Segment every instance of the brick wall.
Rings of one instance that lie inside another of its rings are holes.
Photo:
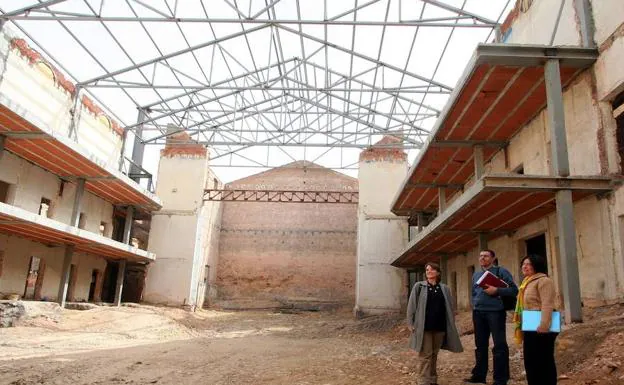
[[[217,273],[217,287],[219,299],[228,300],[246,299],[295,301],[300,300],[315,300],[353,304],[354,297],[357,225],[357,206],[353,204],[256,203],[244,202],[224,202],[219,247],[219,263]],[[297,162],[231,183],[227,187],[235,189],[260,189],[357,191],[357,180],[310,163]]]

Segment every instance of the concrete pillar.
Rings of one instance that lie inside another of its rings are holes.
[[[481,251],[487,249],[488,249],[488,243],[487,234],[485,233],[479,233],[478,236],[478,243],[479,251]]]
[[[4,153],[6,137],[1,135],[0,136],[0,161],[2,158]],[[1,31],[1,27],[0,29]]]
[[[564,303],[567,322],[582,322],[581,296],[576,244],[576,236],[572,196],[571,190],[561,190],[556,193],[556,211],[558,227],[560,259],[561,263]],[[552,164],[554,174],[558,176],[569,176],[570,172],[566,137],[562,91],[560,77],[559,64],[558,60],[550,59],[545,66],[545,78],[551,138]]]
[[[134,207],[132,206],[128,206],[126,212],[126,216],[124,225],[123,242],[125,244],[130,244],[130,239],[131,235],[132,225],[134,214]]]
[[[65,248],[64,258],[62,268],[58,292],[58,296],[57,301],[61,307],[65,306],[67,292],[69,283],[70,275],[71,264],[73,256],[74,250],[74,245],[66,245]]]
[[[475,173],[475,179],[477,180],[481,178],[483,176],[484,172],[484,159],[483,146],[479,145],[473,147],[473,154]]]
[[[74,198],[72,213],[70,225],[74,227],[78,227],[80,214],[82,206],[83,197],[85,188],[85,182],[86,182],[84,178],[78,178],[76,185],[76,190]]]
[[[217,202],[203,202],[204,190],[210,177],[207,149],[191,139],[188,133],[182,132],[176,127],[167,127],[172,136],[167,138],[167,143],[161,154],[158,170],[156,192],[163,202],[163,209],[152,214],[151,226],[148,243],[150,251],[158,256],[156,261],[150,264],[143,294],[144,301],[186,306],[193,308],[202,306],[206,285],[203,280],[207,265],[217,266],[217,257],[207,245],[213,241],[212,232],[206,230],[217,220],[209,209]]]
[[[594,23],[591,10],[590,1],[588,0],[575,0],[575,7],[576,13],[578,17],[582,43],[583,47],[596,47],[593,39],[594,33]]]
[[[438,215],[441,215],[446,209],[446,192],[445,188],[439,187],[438,190],[438,200],[439,202]]]
[[[126,264],[126,260],[119,260],[118,267],[118,271],[116,285],[114,303],[115,306],[120,306],[122,297],[124,279],[125,275]]]
[[[448,271],[447,273],[448,265],[448,255],[444,253],[441,257],[441,265],[440,265],[442,272],[441,277],[441,281],[446,284],[448,284]]]
[[[357,317],[371,314],[398,313],[406,303],[407,297],[404,271],[389,264],[400,255],[407,245],[406,229],[408,225],[406,220],[391,213],[390,209],[394,195],[407,175],[408,167],[406,154],[395,147],[378,147],[374,145],[360,154],[358,175],[359,183],[357,263],[356,267],[356,301],[354,312]],[[384,137],[379,144],[401,144],[394,138]]]
[[[143,124],[137,126],[134,131],[135,135],[134,139],[132,155],[132,160],[137,166],[142,166],[143,161],[145,144],[142,141],[142,134]],[[142,123],[145,117],[145,113],[143,109],[139,109],[137,120],[137,123]],[[142,171],[136,166],[131,164],[130,170],[130,174],[139,173]],[[130,178],[139,183],[140,179],[141,178]]]
[[[422,212],[418,212],[417,215],[417,220],[418,232],[420,233],[423,229],[425,225],[424,213]]]

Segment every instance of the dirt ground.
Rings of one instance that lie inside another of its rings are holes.
[[[416,384],[415,369],[417,355],[406,348],[408,332],[401,319],[377,316],[355,321],[349,311],[288,313],[270,312],[225,312],[204,310],[191,313],[178,309],[143,306],[116,308],[102,307],[85,311],[63,310],[58,319],[43,316],[28,320],[17,327],[0,329],[0,384],[253,384],[338,385],[385,384]],[[624,384],[624,305],[586,310],[585,323],[567,328],[558,338],[558,363],[561,385],[599,384],[604,385]],[[460,354],[442,353],[439,359],[439,383],[449,385],[462,384],[461,379],[469,374],[474,355],[469,312],[457,316],[465,352]],[[511,384],[524,384],[521,351],[510,341],[512,376]]]

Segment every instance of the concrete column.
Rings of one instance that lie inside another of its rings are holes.
[[[72,213],[70,225],[74,227],[78,227],[79,222],[79,218],[81,210],[85,186],[85,182],[86,182],[84,178],[79,178],[77,181]]]
[[[130,244],[130,239],[131,235],[132,225],[134,214],[134,207],[132,206],[128,206],[126,210],[126,216],[124,225],[123,242],[125,244]]]
[[[4,153],[6,137],[1,135],[0,136],[0,161],[2,158]],[[1,31],[1,27],[0,29]]]
[[[65,306],[67,292],[69,283],[70,275],[71,264],[73,256],[74,250],[74,245],[66,245],[59,286],[58,295],[57,301],[61,307]]]
[[[126,259],[119,261],[118,267],[118,271],[116,285],[114,303],[115,306],[121,306],[121,300],[122,296],[124,279],[125,275],[126,263]]]
[[[559,246],[562,274],[563,290],[566,318],[569,322],[582,322],[580,286],[576,244],[576,236],[573,207],[572,194],[571,190],[561,190],[556,193],[556,212],[558,224]],[[550,59],[545,66],[545,79],[547,95],[547,102],[551,136],[552,166],[553,173],[558,176],[569,176],[570,172],[566,137],[562,91],[560,77],[559,64],[558,60]]]
[[[488,243],[487,234],[485,233],[479,233],[478,236],[478,243],[479,251],[481,251],[487,249],[488,249]]]
[[[423,229],[425,225],[424,213],[422,212],[418,212],[417,215],[417,220],[418,232],[420,233]]]
[[[446,209],[446,192],[445,188],[439,187],[438,190],[439,206],[438,213],[439,215],[443,213]]]
[[[483,146],[479,145],[475,146],[474,146],[473,150],[473,154],[475,171],[475,179],[477,180],[481,178],[483,176],[484,172],[484,159]]]
[[[441,271],[442,269],[441,280],[442,282],[448,284],[448,274],[447,270],[448,266],[448,255],[444,254],[441,257]]]
[[[583,47],[596,47],[593,39],[594,33],[594,28],[593,19],[591,11],[590,0],[575,0],[575,7],[576,13],[578,17],[582,43]]]
[[[576,238],[573,207],[572,194],[571,190],[561,190],[556,193],[556,211],[559,241],[559,247],[563,288],[563,292],[566,320],[569,322],[582,322],[582,311],[580,287],[579,271],[577,255]]]
[[[549,59],[545,65],[545,78],[547,98],[547,105],[551,139],[552,169],[553,173],[558,176],[570,176],[567,144],[567,140],[565,128],[564,111],[562,91],[560,76],[559,62],[555,59]]]
[[[143,124],[137,126],[134,131],[135,135],[134,139],[132,156],[132,160],[136,165],[142,166],[143,162],[145,144],[142,141],[142,132]],[[137,120],[137,123],[142,123],[145,117],[145,113],[143,109],[139,109]],[[140,173],[141,171],[137,166],[131,165],[130,169],[130,173]],[[139,183],[140,179],[141,178],[130,178]]]
[[[128,130],[124,128],[122,136],[122,140],[120,152],[119,162],[118,167],[119,171],[123,171],[125,160],[125,151],[128,133]]]

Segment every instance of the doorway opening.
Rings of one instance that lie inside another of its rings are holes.
[[[30,260],[29,268],[26,280],[23,299],[29,299],[40,300],[45,268],[45,261],[38,257],[32,256]]]
[[[548,270],[548,260],[546,244],[546,237],[545,233],[533,237],[525,240],[526,251],[526,255],[533,254],[543,257],[546,263],[547,268]]]

